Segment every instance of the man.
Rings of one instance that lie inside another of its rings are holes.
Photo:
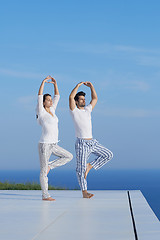
[[[97,102],[97,95],[92,83],[90,82],[79,82],[76,86],[72,91],[69,97],[69,102],[70,110],[75,127],[75,130],[77,139],[75,145],[77,164],[76,170],[77,176],[81,190],[82,190],[83,198],[90,198],[95,195],[87,192],[87,183],[86,179],[89,172],[92,168],[96,169],[96,170],[100,168],[110,160],[112,159],[113,153],[109,150],[103,146],[95,139],[93,139],[92,130],[91,113],[95,106]],[[82,84],[90,88],[91,92],[91,101],[89,105],[85,107],[85,93],[81,91],[77,93],[78,89]],[[87,164],[87,161],[91,153],[95,154],[98,157],[93,161]]]

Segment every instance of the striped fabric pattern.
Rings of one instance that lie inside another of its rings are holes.
[[[40,169],[41,167],[40,176],[40,180],[42,192],[42,199],[50,197],[49,193],[48,192],[48,179],[47,174],[48,166],[52,169],[66,164],[67,163],[72,160],[73,156],[71,153],[61,147],[57,144],[53,143],[49,144],[50,143],[39,143],[38,147],[39,149]],[[59,157],[58,158],[52,161],[48,161],[51,155],[52,154]]]
[[[87,190],[87,182],[85,178],[84,177],[87,165],[87,162],[91,153],[95,155],[96,157],[96,159],[90,163],[93,167],[93,168],[97,170],[103,166],[109,161],[113,158],[113,153],[108,149],[99,143],[96,139],[88,140],[77,138],[75,145],[76,154],[77,162],[76,171],[79,184],[81,189],[83,190]]]

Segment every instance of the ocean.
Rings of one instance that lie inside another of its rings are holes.
[[[107,170],[101,169],[97,171],[94,170],[89,173],[87,178],[88,184],[88,189],[91,190],[140,190],[143,194],[152,209],[160,221],[160,170]],[[59,168],[51,171],[48,176],[49,180],[49,184],[58,187],[63,187],[69,189],[80,189],[78,184],[76,175],[75,170],[64,170]],[[39,182],[39,170],[26,170],[20,171],[10,170],[0,170],[0,181],[3,182],[8,181],[14,183]]]

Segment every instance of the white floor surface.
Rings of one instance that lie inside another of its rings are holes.
[[[0,190],[0,239],[5,240],[71,240],[136,240],[135,235],[127,191],[90,191],[96,195],[91,199],[83,199],[80,191],[59,190],[55,191],[50,191],[51,195],[56,198],[56,202],[47,202],[41,200],[41,191],[22,191]],[[138,240],[160,240],[160,223],[148,204],[140,191],[129,191],[135,224],[138,237]]]

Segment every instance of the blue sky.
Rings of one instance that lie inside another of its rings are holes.
[[[57,110],[57,115],[59,119],[59,133],[60,145],[74,154],[74,159],[62,169],[75,168],[75,156],[74,149],[75,135],[72,120],[68,108],[68,96],[75,85],[81,81],[91,81],[95,86],[99,100],[92,114],[93,124],[93,135],[104,145],[113,151],[114,159],[103,168],[110,169],[125,169],[160,168],[159,154],[160,116],[159,90],[160,86],[160,32],[159,28],[160,18],[160,2],[155,0],[141,1],[114,0],[98,1],[16,1],[1,1],[0,19],[1,25],[0,52],[0,72],[1,86],[0,90],[1,108],[0,124],[1,128],[1,143],[0,147],[1,155],[1,169],[39,169],[38,150],[37,146],[41,131],[35,119],[35,110],[37,99],[37,92],[43,78],[50,74],[56,78],[59,87],[61,98]],[[81,89],[87,92],[87,103],[90,99],[90,90],[83,85]],[[54,93],[50,85],[45,87],[45,92]]]

